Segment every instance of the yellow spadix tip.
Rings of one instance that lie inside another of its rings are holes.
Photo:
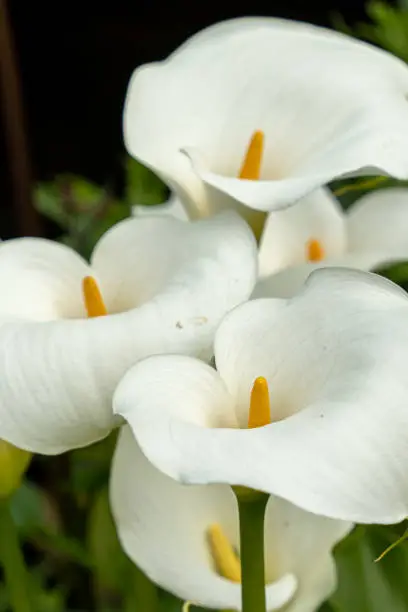
[[[254,382],[251,392],[249,413],[248,420],[248,428],[255,428],[264,426],[271,423],[271,414],[269,392],[267,380],[263,377],[257,377]]]
[[[103,316],[107,314],[107,310],[104,303],[100,290],[96,281],[92,276],[88,276],[83,278],[82,284],[82,288],[85,307],[87,311],[88,317],[92,318],[95,317]]]
[[[318,262],[324,259],[325,255],[323,247],[319,241],[315,239],[312,239],[307,242],[306,247],[306,257],[308,261],[313,262]]]
[[[264,149],[264,132],[259,130],[254,132],[249,143],[241,169],[238,177],[242,179],[253,180],[259,180],[261,171],[261,167]]]

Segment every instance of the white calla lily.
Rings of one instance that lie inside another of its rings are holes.
[[[372,270],[384,265],[408,259],[408,188],[394,187],[374,191],[358,199],[347,211],[343,211],[336,199],[327,189],[321,189],[311,194],[289,209],[272,213],[268,217],[262,237],[259,250],[260,280],[254,292],[253,297],[290,297],[298,291],[311,272],[319,267],[342,266],[366,270]]]
[[[191,484],[225,483],[245,486],[281,497],[306,510],[328,517],[362,523],[395,523],[408,515],[408,477],[406,467],[408,456],[408,379],[406,375],[408,356],[408,296],[402,289],[385,279],[373,274],[347,269],[316,270],[309,278],[303,291],[290,300],[276,299],[254,300],[238,307],[221,323],[215,338],[215,358],[217,371],[194,359],[178,356],[153,357],[142,361],[129,371],[119,385],[114,396],[114,411],[128,421],[144,453],[156,467],[179,482]],[[269,385],[272,422],[264,421],[265,426],[248,429],[251,390],[259,377],[264,377]]]
[[[183,599],[193,601],[198,605],[221,609],[240,609],[241,589],[239,584],[225,578],[218,573],[212,557],[209,535],[215,524],[218,532],[227,538],[227,545],[239,551],[239,539],[236,501],[230,487],[224,485],[184,486],[160,472],[146,459],[128,427],[123,427],[113,461],[111,480],[111,502],[119,536],[124,549],[132,560],[154,581]],[[266,561],[266,595],[268,611],[281,610],[288,612],[314,612],[336,587],[336,572],[331,552],[334,545],[350,531],[350,524],[308,513],[279,498],[270,498],[267,509],[265,529]]]
[[[322,188],[307,196],[293,206],[284,210],[270,213],[266,221],[259,247],[260,276],[264,277],[281,271],[297,264],[342,256],[347,250],[347,236],[345,215],[336,199],[329,190]]]
[[[163,203],[154,205],[134,205],[132,208],[132,214],[137,217],[146,216],[155,216],[165,214],[180,220],[187,221],[188,217],[186,210],[179,198],[175,194],[171,194],[168,200]]]
[[[335,178],[359,174],[382,174],[408,178],[408,70],[405,63],[388,53],[341,34],[306,24],[270,18],[243,18],[216,24],[195,35],[165,60],[137,68],[130,82],[124,112],[124,139],[130,154],[155,171],[183,200],[192,218],[209,215],[223,207],[238,207],[241,213],[252,216],[246,207],[260,211],[270,211],[285,207]]]
[[[248,297],[254,285],[257,267],[255,242],[248,226],[233,212],[209,220],[186,224],[171,218],[128,219],[111,228],[97,244],[89,265],[68,247],[45,240],[24,238],[5,242],[0,246],[0,283],[2,290],[0,301],[0,438],[33,452],[53,454],[90,443],[105,436],[117,422],[112,413],[112,396],[116,385],[127,369],[139,359],[154,354],[173,352],[207,358],[211,357],[214,332],[225,313]],[[95,279],[90,289],[101,293],[103,301],[96,295],[88,295],[88,309],[106,311],[109,315],[88,319],[81,290],[83,279],[90,276]]]

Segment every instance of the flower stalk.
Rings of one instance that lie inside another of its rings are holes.
[[[266,494],[253,491],[245,492],[238,490],[236,494],[238,504],[240,535],[240,552],[242,579],[242,612],[266,612],[264,542],[264,526],[265,512],[269,496]]]

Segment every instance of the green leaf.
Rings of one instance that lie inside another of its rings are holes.
[[[375,0],[367,4],[367,12],[369,16],[375,24],[373,29],[374,35],[374,42],[381,44],[384,48],[388,49],[397,55],[405,59],[408,58],[408,24],[407,13],[384,2]]]
[[[59,517],[51,499],[44,490],[29,481],[25,481],[12,497],[11,502],[12,515],[19,529],[20,534],[37,548],[44,552],[49,552],[55,557],[72,561],[82,566],[89,567],[91,562],[82,543],[72,536],[67,536],[62,533]]]
[[[113,197],[109,190],[79,176],[67,174],[57,176],[53,182],[39,184],[35,190],[34,198],[37,209],[43,214],[58,224],[64,233],[60,240],[75,249],[84,256],[88,257],[99,238],[113,225],[131,215],[130,205]]]
[[[70,220],[70,216],[63,206],[59,189],[57,183],[39,183],[34,190],[34,205],[39,212],[56,223],[63,229],[69,227]]]
[[[119,592],[124,591],[124,578],[129,574],[131,563],[123,552],[117,537],[116,531],[110,511],[108,489],[104,488],[95,496],[94,503],[90,511],[89,517],[87,542],[89,551],[94,569],[94,575],[98,588],[109,589]]]
[[[94,212],[106,195],[106,189],[80,176],[69,174],[62,174],[55,177],[54,181],[38,184],[35,189],[34,196],[36,206],[38,210],[61,225],[61,227],[68,227],[70,219],[78,215],[88,214]]]
[[[353,30],[347,23],[342,15],[337,11],[330,11],[330,20],[332,25],[334,29],[350,36],[353,36]]]
[[[372,23],[357,23],[353,28],[349,28],[340,15],[334,15],[332,20],[334,27],[341,31],[370,41],[390,51],[404,60],[408,61],[408,0],[400,0],[398,8],[388,3],[377,0],[373,0],[367,4],[366,11]]]
[[[376,562],[382,561],[385,557],[387,555],[392,552],[395,548],[406,542],[408,538],[408,528],[407,528],[400,537],[399,537],[383,551],[380,555],[376,560]]]
[[[408,292],[408,261],[382,266],[373,270],[378,274],[385,277],[394,282],[400,286]]]
[[[116,442],[118,431],[114,430],[108,437],[87,447],[81,448],[71,452],[70,490],[76,499],[80,507],[86,507],[93,498],[96,493],[108,483],[111,465],[111,461]]]
[[[55,512],[51,501],[45,492],[41,488],[25,479],[22,484],[14,494],[11,500],[11,510],[14,520],[22,534],[26,536],[35,531],[36,533],[40,529],[45,529],[55,532],[58,528],[58,518]]]
[[[408,574],[408,546],[403,544],[396,548],[379,563],[375,563],[375,559],[397,538],[395,532],[392,528],[382,527],[358,527],[349,538],[340,543],[336,551],[336,558],[338,567],[339,587],[331,601],[336,612],[406,612],[408,608],[408,590],[406,586],[406,578]]]
[[[124,203],[112,200],[106,208],[104,212],[84,219],[84,223],[79,228],[80,241],[75,248],[81,252],[85,257],[89,257],[95,245],[104,233],[117,223],[129,217],[131,213],[130,208]]]
[[[67,174],[59,176],[56,180],[60,189],[64,194],[64,188],[69,190],[69,196],[76,205],[76,212],[86,212],[93,211],[98,204],[106,195],[106,189],[80,176]]]
[[[326,602],[319,608],[319,612],[338,612],[338,608],[335,608],[334,606],[327,602]]]
[[[364,195],[374,190],[388,188],[397,184],[401,185],[401,184],[388,177],[381,176],[377,177],[361,177],[352,179],[332,181],[330,187],[333,193],[341,203],[344,209],[349,208],[353,203]]]
[[[108,488],[106,487],[97,494],[90,512],[89,516],[87,541],[94,569],[95,589],[97,598],[104,609],[109,603],[109,608],[133,612],[133,610],[146,610],[156,609],[157,588],[130,560],[124,553],[120,545],[110,510]]]
[[[35,544],[37,548],[50,553],[55,557],[72,562],[84,568],[92,568],[92,563],[81,541],[71,536],[67,536],[61,533],[52,533],[45,529],[40,529],[38,532],[31,535],[30,540]]]
[[[30,591],[34,607],[34,612],[67,612],[65,601],[65,588],[61,586],[50,588],[46,586],[46,580],[44,575],[37,569],[30,572],[29,580],[30,582]],[[6,587],[0,584],[0,612],[10,612],[9,598]]]
[[[140,205],[152,205],[164,203],[168,196],[168,190],[164,183],[150,170],[134,159],[129,156],[126,160],[126,178],[125,199],[129,206]]]
[[[159,612],[182,612],[183,602],[174,596],[164,591],[160,593],[159,606]],[[197,609],[191,607],[189,612],[196,612]]]

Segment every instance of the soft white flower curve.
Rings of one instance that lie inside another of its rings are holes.
[[[245,486],[281,497],[306,510],[328,517],[360,523],[395,523],[408,515],[408,479],[406,465],[408,450],[408,379],[405,372],[408,359],[408,296],[402,289],[380,276],[355,270],[329,268],[315,271],[309,278],[303,290],[292,299],[258,299],[239,306],[224,319],[217,331],[215,339],[215,361],[218,372],[198,361],[180,356],[153,357],[139,363],[127,373],[115,392],[114,410],[128,421],[143,451],[156,467],[178,481],[189,484],[222,483]],[[269,382],[272,424],[247,430],[250,391],[254,381],[260,375]]]
[[[359,198],[348,210],[343,211],[335,196],[327,189],[321,189],[311,194],[288,209],[269,214],[262,237],[259,250],[260,280],[254,292],[254,297],[290,297],[296,293],[310,273],[317,268],[331,266],[342,266],[366,270],[372,270],[394,262],[408,260],[408,189],[403,187],[392,187],[371,192]],[[323,251],[324,257],[321,261],[313,263],[307,261],[307,245],[310,240],[317,240]]]
[[[136,217],[155,216],[164,214],[180,220],[187,221],[189,220],[186,210],[181,201],[173,192],[166,201],[160,204],[152,205],[144,205],[136,204],[132,206],[132,215]]]
[[[263,212],[285,207],[335,178],[357,174],[384,174],[402,178],[408,178],[408,151],[406,145],[408,134],[408,69],[402,61],[388,53],[339,33],[306,24],[271,18],[239,18],[213,25],[193,36],[165,60],[137,68],[130,81],[124,111],[124,140],[129,153],[156,172],[185,202],[192,216],[207,216],[223,207],[249,207]],[[260,180],[242,180],[237,178],[251,136],[259,129],[265,133],[265,146]]]
[[[185,600],[190,600],[201,606],[225,609],[240,609],[240,586],[219,576],[213,566],[206,536],[207,527],[215,523],[220,525],[233,546],[239,550],[239,543],[236,501],[229,486],[221,485],[184,486],[160,472],[144,456],[129,427],[125,426],[121,431],[113,461],[110,488],[111,503],[119,537],[126,553],[153,581]],[[265,527],[267,591],[268,611],[283,609],[287,612],[313,612],[334,591],[336,584],[336,569],[331,553],[332,547],[350,531],[350,524],[308,513],[279,498],[271,498],[268,503]]]
[[[68,247],[47,240],[22,238],[0,244],[0,285],[2,289],[0,300],[0,437],[19,447],[35,452],[53,454],[90,443],[105,436],[117,422],[112,411],[112,398],[115,387],[127,369],[139,359],[149,355],[173,352],[207,358],[211,357],[214,332],[225,313],[248,297],[254,285],[257,267],[255,242],[248,226],[234,212],[190,224],[170,218],[128,219],[111,228],[101,239],[95,248],[89,264]],[[81,292],[82,278],[91,274],[98,282],[109,315],[87,320]]]

